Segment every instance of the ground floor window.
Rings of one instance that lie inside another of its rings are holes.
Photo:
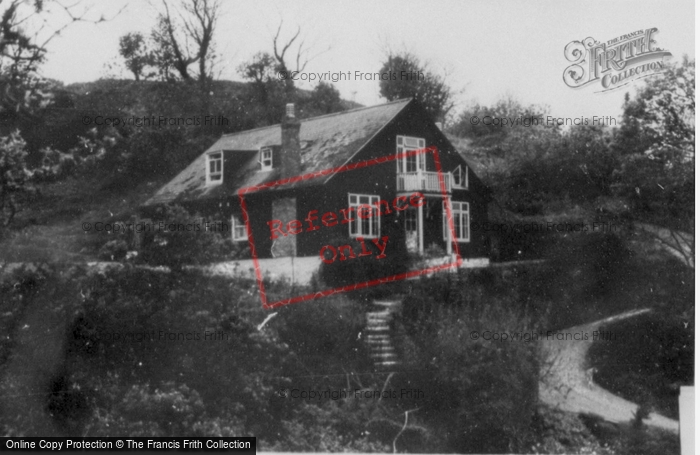
[[[244,241],[248,240],[246,228],[245,224],[236,216],[231,216],[232,241]]]
[[[380,235],[379,196],[373,195],[349,194],[349,202],[351,222],[349,224],[350,237],[378,238]]]
[[[451,207],[455,234],[457,242],[470,242],[470,222],[469,203],[463,202],[451,201]],[[447,220],[447,213],[446,208],[443,204],[443,236],[444,240],[448,241],[452,238],[449,232],[449,224]]]

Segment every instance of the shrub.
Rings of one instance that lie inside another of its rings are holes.
[[[298,356],[303,357],[308,369],[318,373],[337,370],[362,371],[370,368],[368,355],[363,342],[357,335],[365,329],[365,306],[342,295],[335,295],[318,300],[291,305],[279,310],[281,322],[280,327],[280,337]]]
[[[322,263],[319,272],[319,276],[326,286],[334,288],[354,285],[405,273],[410,270],[411,259],[405,245],[405,241],[396,240],[397,236],[391,236],[391,241],[387,245],[385,252],[386,258],[377,259],[378,249],[369,241],[365,242],[368,248],[372,248],[375,254],[343,260],[337,259],[330,264]],[[369,298],[376,297],[384,297],[397,292],[396,287],[389,282],[367,288],[361,294]],[[339,237],[328,243],[332,245],[342,245],[348,243],[348,239],[344,237]]]
[[[125,258],[127,254],[128,246],[125,240],[119,239],[115,239],[109,241],[102,246],[99,252],[99,258],[110,261],[117,261],[121,260]]]
[[[53,421],[65,433],[90,435],[141,434],[163,435],[196,434],[254,434],[263,437],[276,437],[275,424],[284,408],[269,401],[287,376],[300,373],[291,363],[288,347],[277,338],[275,324],[268,324],[262,331],[255,328],[266,316],[254,291],[254,283],[244,280],[230,280],[185,270],[177,274],[137,268],[127,265],[95,271],[78,267],[61,269],[56,266],[20,271],[2,284],[3,299],[0,310],[14,309],[1,328],[9,336],[0,347],[3,351],[0,361],[3,393],[13,384],[27,382],[47,385],[32,401],[3,397],[0,424],[10,431],[20,427],[25,434],[42,434],[42,422]],[[44,350],[19,347],[17,339],[35,339],[41,343],[66,347],[50,362],[41,360]],[[175,341],[162,338],[159,333],[200,333],[205,331],[226,333],[226,338],[207,341],[201,338]],[[57,401],[50,396],[70,390],[70,400]],[[52,417],[46,414],[49,405],[61,410]],[[39,362],[42,366],[28,370],[25,366]]]
[[[194,226],[200,228],[191,230],[167,228],[150,233],[139,256],[140,260],[152,265],[164,265],[178,270],[185,265],[198,265],[228,259],[233,259],[242,255],[247,249],[233,243],[224,233],[205,230],[200,216],[191,214],[181,206],[165,206],[161,214],[164,225],[169,226]]]
[[[694,383],[694,321],[673,315],[666,314],[661,318],[651,313],[600,327],[616,337],[609,340],[600,340],[594,343],[588,354],[589,360],[598,370],[595,380],[607,389],[636,403],[650,405],[654,410],[674,419],[678,419],[678,397],[681,385],[689,385]]]
[[[528,431],[528,424],[535,411],[539,373],[536,343],[527,341],[505,342],[484,339],[483,332],[501,333],[528,332],[538,329],[536,323],[523,311],[499,297],[476,296],[473,288],[468,287],[464,277],[449,279],[444,277],[423,280],[412,285],[412,292],[404,302],[404,309],[398,322],[405,328],[406,340],[401,343],[402,358],[409,361],[407,368],[415,373],[405,379],[411,386],[428,392],[430,397],[422,402],[424,417],[433,423],[440,422],[441,434],[448,444],[444,451],[473,452],[509,452],[522,450]]]

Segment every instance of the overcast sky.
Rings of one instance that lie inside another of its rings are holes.
[[[564,48],[569,42],[590,37],[604,41],[638,30],[656,27],[657,46],[669,50],[678,61],[685,53],[695,58],[694,1],[615,1],[581,2],[544,1],[533,2],[497,1],[418,1],[354,0],[284,1],[225,1],[216,33],[217,52],[222,55],[221,78],[238,80],[237,67],[258,51],[271,51],[273,34],[284,19],[283,37],[289,39],[299,25],[314,58],[308,65],[306,72],[378,72],[388,49],[409,50],[428,62],[437,73],[448,68],[450,85],[461,93],[458,98],[460,108],[474,101],[488,105],[507,95],[522,102],[548,105],[554,115],[565,117],[620,116],[624,91],[632,91],[639,81],[624,90],[595,94],[591,88],[571,89],[563,83],[562,73],[569,64],[564,56]],[[109,17],[126,4],[126,9],[112,21],[99,24],[74,24],[51,44],[47,62],[42,69],[44,75],[67,83],[89,81],[111,75],[129,78],[129,73],[106,69],[106,64],[118,62],[118,40],[121,35],[134,31],[149,32],[155,21],[157,2],[149,3],[139,0],[113,0],[109,2],[95,1],[90,14]],[[335,83],[343,97],[365,105],[382,103],[377,82],[352,80]],[[312,84],[299,84],[303,88],[311,88]]]

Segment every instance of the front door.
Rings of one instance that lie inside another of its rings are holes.
[[[418,211],[416,207],[411,207],[405,211],[405,227],[406,245],[408,252],[413,253],[419,252],[419,234]]]

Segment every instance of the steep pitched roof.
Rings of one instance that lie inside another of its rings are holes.
[[[281,124],[225,135],[224,135],[185,169],[147,201],[144,205],[150,205],[223,196],[227,194],[232,195],[240,188],[276,180],[279,176],[279,171],[258,172],[256,151],[265,146],[279,145],[281,141]],[[364,145],[397,116],[412,100],[404,99],[377,106],[362,108],[301,120],[300,139],[303,173],[307,173],[343,165],[365,146]],[[223,151],[226,160],[233,160],[240,164],[232,175],[225,175],[223,184],[207,187],[205,168],[207,153]],[[322,184],[324,179],[310,179],[309,184]]]

